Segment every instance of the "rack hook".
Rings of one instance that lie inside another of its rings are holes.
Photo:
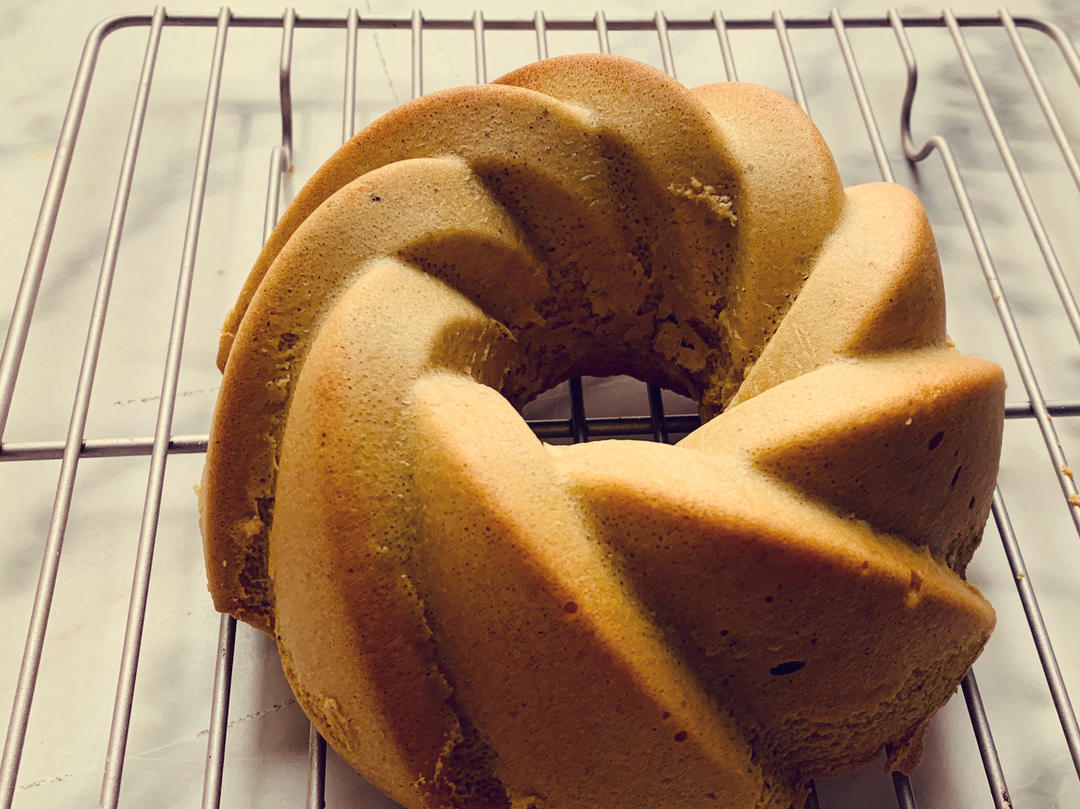
[[[283,15],[282,42],[279,76],[280,99],[282,122],[282,150],[283,168],[289,172],[293,167],[293,114],[291,94],[291,68],[293,44],[293,36],[296,19],[296,13],[294,7],[288,7]]]
[[[920,148],[916,148],[911,132],[911,113],[918,80],[918,69],[916,59],[901,18],[895,8],[890,8],[886,14],[895,34],[906,65],[907,81],[901,111],[901,139],[905,155],[911,163],[922,161],[937,147],[936,138],[931,138]]]

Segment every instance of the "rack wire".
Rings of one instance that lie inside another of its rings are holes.
[[[913,164],[939,154],[1027,398],[1006,405],[1006,417],[1035,423],[1061,489],[1062,503],[1080,535],[1080,496],[1053,419],[1080,415],[1080,401],[1047,402],[949,142],[939,134],[918,145],[910,127],[918,74],[908,29],[946,28],[1034,238],[1072,333],[1080,340],[1080,309],[965,39],[964,29],[994,27],[1005,30],[1071,178],[1080,190],[1080,164],[1018,30],[1026,28],[1048,37],[1079,84],[1080,59],[1068,36],[1052,22],[1002,11],[990,16],[958,16],[947,10],[939,14],[903,16],[892,10],[879,17],[845,17],[836,9],[825,17],[787,19],[779,10],[767,18],[728,19],[719,11],[705,19],[673,19],[658,11],[651,19],[610,19],[601,11],[591,19],[549,19],[540,11],[530,20],[486,19],[480,11],[465,19],[427,19],[417,10],[407,17],[363,17],[354,9],[343,17],[302,17],[289,7],[280,17],[238,16],[223,8],[217,16],[169,15],[160,6],[152,14],[119,16],[102,22],[90,32],[81,58],[0,360],[0,440],[4,433],[97,60],[108,37],[122,28],[146,28],[147,40],[67,433],[63,440],[0,443],[0,462],[62,461],[0,767],[0,809],[12,807],[80,461],[92,458],[138,456],[150,457],[134,573],[102,781],[100,806],[113,809],[119,802],[167,459],[172,454],[199,454],[206,450],[206,435],[173,435],[172,427],[228,34],[238,27],[281,30],[280,79],[281,138],[270,154],[263,239],[277,221],[283,176],[292,164],[293,136],[292,68],[294,31],[303,27],[345,31],[342,139],[347,140],[355,130],[358,31],[404,29],[411,33],[411,89],[413,98],[423,93],[423,33],[443,30],[473,32],[475,81],[487,81],[486,39],[492,32],[529,31],[535,33],[537,58],[547,57],[549,31],[593,31],[599,51],[611,52],[611,31],[644,31],[656,34],[664,70],[676,77],[671,31],[714,31],[725,79],[738,80],[737,67],[730,40],[730,31],[774,30],[795,101],[810,113],[790,30],[832,31],[882,180],[894,181],[894,172],[848,33],[852,29],[891,29],[908,72],[900,120],[904,157]],[[215,36],[156,422],[153,437],[87,438],[86,426],[113,282],[158,53],[164,30],[177,27],[211,27]],[[994,492],[992,511],[1072,764],[1080,778],[1080,729],[1002,491]],[[646,437],[665,442],[698,426],[697,416],[666,415],[660,389],[648,386],[648,416],[588,418],[582,380],[570,380],[570,418],[532,421],[540,438],[582,441],[604,437]],[[223,615],[219,626],[202,797],[202,807],[218,807],[221,800],[236,631],[236,620]],[[961,687],[994,806],[1012,807],[1005,775],[974,672],[970,672]],[[313,728],[309,733],[308,807],[324,806],[327,746]],[[892,774],[897,806],[912,809],[917,803],[909,779]],[[814,791],[807,806],[820,805]]]

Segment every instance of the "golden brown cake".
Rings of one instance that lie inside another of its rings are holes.
[[[299,703],[335,750],[407,809],[801,808],[809,779],[852,769],[889,747],[895,767],[914,766],[926,721],[950,696],[992,631],[994,611],[962,576],[987,518],[1000,450],[1004,382],[997,365],[962,355],[946,343],[942,280],[932,234],[919,202],[901,186],[874,183],[844,190],[820,133],[796,106],[772,90],[736,82],[688,90],[656,70],[628,59],[587,55],[540,61],[488,85],[437,92],[393,110],[352,139],[310,179],[272,234],[224,328],[219,358],[224,377],[210,440],[200,504],[211,593],[218,608],[273,634]],[[555,448],[537,441],[516,408],[573,374],[631,374],[696,398],[706,423],[676,446],[618,440]]]

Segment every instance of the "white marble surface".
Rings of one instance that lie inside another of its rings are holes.
[[[98,796],[149,461],[135,458],[82,461],[14,805],[20,807],[91,806]],[[169,29],[164,33],[86,434],[90,439],[153,433],[212,44],[212,31]],[[201,792],[217,623],[205,589],[192,489],[201,469],[201,456],[173,456],[168,464],[122,797],[126,806],[196,806]],[[5,441],[63,439],[147,31],[134,28],[110,36],[102,52],[55,235]],[[175,434],[206,433],[218,378],[213,362],[216,332],[260,243],[269,151],[280,137],[276,69],[281,36],[273,30],[232,30],[229,43],[174,424]],[[1035,244],[945,32],[912,31],[923,74],[913,124],[917,140],[942,130],[952,143],[1047,399],[1080,399],[1080,352],[1057,303]],[[9,1],[0,8],[0,189],[0,327],[6,327],[83,39],[94,21],[126,9],[111,2]],[[996,531],[991,524],[970,575],[998,607],[999,626],[976,671],[1016,807],[1080,806],[1080,793]],[[937,155],[912,172],[900,156],[897,121],[904,80],[902,60],[890,32],[856,31],[852,36],[897,177],[923,196],[940,244],[949,298],[950,332],[963,349],[1000,361],[1010,377],[1009,401],[1022,401],[1024,392]],[[223,806],[296,806],[305,799],[307,732],[266,638],[239,627]],[[1001,482],[1067,683],[1080,695],[1080,650],[1074,621],[1080,610],[1080,544],[1035,426],[1024,420],[1007,425]],[[1002,32],[972,31],[967,36],[1068,277],[1079,285],[1076,191]],[[0,537],[0,712],[10,706],[59,468],[58,462],[0,463],[0,490],[7,519]],[[296,33],[294,72],[296,171],[286,182],[287,197],[340,142],[344,33],[304,30]],[[879,179],[832,33],[792,32],[812,112],[830,142],[847,184]],[[924,763],[913,778],[920,806],[962,809],[992,805],[962,698],[956,698],[934,722]],[[384,32],[359,36],[357,125],[409,96],[409,34]],[[474,81],[471,34],[425,34],[425,90]],[[1039,34],[1024,34],[1071,138],[1080,141],[1080,92],[1054,49]],[[895,805],[890,783],[878,765],[819,786],[824,808]],[[732,33],[740,77],[790,91],[773,33]],[[724,77],[714,35],[673,34],[676,69],[688,85]],[[328,806],[383,807],[373,790],[330,755]],[[488,35],[488,70],[492,76],[534,57],[532,34]],[[645,407],[641,393],[606,381],[594,383],[590,414],[611,415]],[[1064,0],[1014,3],[1013,12],[1044,14],[1080,37],[1080,13]],[[656,36],[613,33],[614,50],[660,64]],[[593,34],[550,34],[551,54],[596,48]],[[1080,421],[1056,420],[1066,454],[1080,465]],[[653,4],[624,0],[605,6],[609,16],[652,14]],[[466,16],[470,3],[426,4],[428,17]],[[706,16],[712,6],[697,2],[666,5],[671,17]],[[532,10],[494,2],[482,5],[488,17],[526,17]],[[577,1],[546,3],[548,15],[591,16]],[[800,0],[783,6],[789,16],[826,12],[827,4]],[[408,14],[408,8],[374,0],[359,9],[365,14]],[[345,4],[316,2],[297,9],[302,14],[344,14]],[[233,7],[236,13],[279,14],[282,6],[250,1]],[[768,14],[768,7],[742,4],[724,9],[731,18]],[[848,14],[884,11],[876,2],[843,4]],[[990,5],[965,1],[956,10],[992,12]],[[172,12],[216,13],[216,8],[187,5]]]

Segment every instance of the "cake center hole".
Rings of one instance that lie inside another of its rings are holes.
[[[621,438],[655,440],[653,416],[656,402],[650,400],[649,385],[629,375],[602,377],[580,377],[580,398],[576,393],[572,381],[564,381],[540,394],[522,409],[522,414],[543,441],[553,444],[575,443],[575,430],[580,431],[579,423],[584,415],[584,435],[587,440]],[[665,417],[668,441],[674,443],[699,425],[697,402],[670,390],[662,389],[656,415]]]

